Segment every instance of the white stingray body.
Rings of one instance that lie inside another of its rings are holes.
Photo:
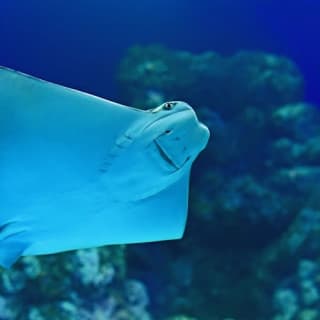
[[[9,266],[21,255],[45,254],[109,244],[129,243],[173,239],[181,237],[185,226],[188,198],[188,180],[192,162],[207,143],[209,135],[207,128],[200,124],[190,106],[181,102],[173,102],[148,111],[144,111],[124,106],[87,94],[50,83],[4,68],[0,68],[0,265]]]

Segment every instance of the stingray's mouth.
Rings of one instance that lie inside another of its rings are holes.
[[[166,152],[160,145],[156,140],[154,142],[156,146],[157,150],[158,150],[161,157],[164,161],[176,170],[179,170],[180,168],[170,157]]]

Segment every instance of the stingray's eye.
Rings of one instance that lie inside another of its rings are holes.
[[[164,110],[172,110],[175,104],[171,102],[168,102],[164,104],[163,107]]]

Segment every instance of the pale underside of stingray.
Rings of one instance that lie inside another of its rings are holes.
[[[207,143],[209,136],[208,129],[199,122],[192,108],[183,102],[168,102],[154,109],[145,111],[125,106],[75,90],[51,83],[5,68],[0,68],[0,266],[9,267],[22,255],[38,255],[111,244],[132,243],[176,239],[182,237],[187,216],[189,175],[192,163]]]

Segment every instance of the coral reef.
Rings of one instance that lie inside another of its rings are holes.
[[[320,178],[320,114],[318,109],[303,101],[303,79],[294,63],[287,58],[260,52],[240,52],[230,57],[224,57],[212,51],[198,55],[180,51],[173,51],[160,46],[136,47],[130,50],[120,66],[118,78],[123,100],[129,104],[144,108],[154,106],[166,100],[183,100],[189,102],[196,110],[200,118],[209,126],[213,136],[209,145],[195,164],[191,187],[190,214],[185,237],[181,242],[159,244],[151,253],[147,245],[129,247],[129,271],[144,276],[138,268],[152,268],[157,280],[145,278],[150,288],[161,285],[161,294],[154,292],[154,299],[160,311],[166,309],[169,314],[188,314],[201,319],[216,320],[233,318],[239,320],[287,319],[274,317],[270,293],[301,260],[308,258],[317,263],[320,210],[318,182]],[[285,305],[287,314],[298,315],[296,319],[316,319],[313,311],[299,303],[298,293],[279,288],[276,294],[277,305]],[[162,260],[152,263],[153,257],[167,257]]]
[[[137,47],[132,48],[124,59],[120,67],[118,78],[123,90],[123,97],[128,102],[137,106],[156,105],[161,101],[174,99],[183,97],[188,100],[191,105],[198,106],[210,106],[215,110],[219,109],[219,113],[223,116],[233,116],[233,113],[239,113],[245,107],[257,107],[261,111],[301,100],[303,90],[302,78],[294,64],[287,59],[269,54],[254,52],[241,52],[230,58],[225,58],[213,52],[209,52],[198,55],[194,55],[188,52],[178,51],[171,51],[161,46]],[[242,108],[238,109],[240,104]]]
[[[320,275],[319,264],[311,260],[300,260],[298,264],[298,270],[292,275],[283,281],[283,283],[274,293],[274,306],[277,313],[273,319],[276,320],[290,320],[294,319],[301,320],[316,320],[320,318]]]
[[[7,320],[110,320],[150,320],[151,318],[147,310],[149,302],[147,292],[143,284],[136,280],[130,280],[125,277],[126,266],[124,245],[115,247],[96,248],[55,255],[39,257],[24,257],[15,267],[8,271],[0,271],[0,320]]]

